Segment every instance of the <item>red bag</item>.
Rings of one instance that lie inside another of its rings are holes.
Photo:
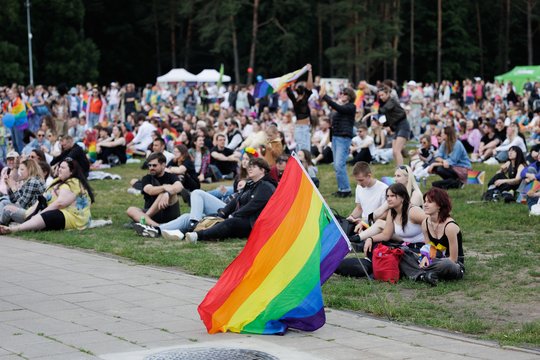
[[[380,244],[374,249],[372,258],[373,270],[373,275],[376,280],[386,281],[396,284],[400,277],[399,264],[400,260],[404,253],[403,249],[397,248],[392,248],[382,244]]]

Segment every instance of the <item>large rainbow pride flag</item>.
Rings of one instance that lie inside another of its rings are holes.
[[[283,334],[289,327],[312,332],[325,324],[325,315],[321,286],[332,274],[349,250],[350,244],[322,197],[297,159],[291,156],[278,187],[256,222],[244,249],[226,269],[216,284],[209,292],[198,308],[201,318],[210,334],[227,331],[260,334]]]
[[[284,75],[280,77],[274,78],[265,79],[257,83],[254,90],[253,96],[256,98],[260,98],[270,94],[279,92],[283,90],[295,82],[304,74],[309,70],[307,65],[302,68],[293,72]]]

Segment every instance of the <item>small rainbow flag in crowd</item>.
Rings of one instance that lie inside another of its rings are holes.
[[[355,107],[356,105],[357,110],[358,110],[364,107],[363,106],[365,95],[364,91],[362,89],[358,89],[356,92]]]
[[[17,98],[12,104],[11,108],[10,113],[14,115],[15,120],[14,121],[14,126],[21,130],[26,127],[24,125],[28,126],[28,121],[27,114],[25,106],[23,102],[20,98]]]
[[[97,159],[97,151],[96,147],[97,139],[97,133],[94,129],[90,129],[86,131],[86,136],[84,142],[85,145],[87,149],[87,153],[89,158],[92,163],[96,161]]]
[[[532,191],[536,192],[540,191],[540,181],[536,180],[533,181],[528,183],[519,191],[517,195],[516,202],[521,203],[526,203],[527,199],[527,193],[532,190]]]
[[[484,184],[485,178],[485,171],[482,171],[468,170],[467,177],[467,184],[480,184],[480,185]]]
[[[394,177],[384,176],[382,177],[381,178],[381,182],[382,182],[388,186],[389,186],[395,183],[395,179]]]
[[[308,67],[306,64],[303,68],[276,78],[265,79],[257,83],[254,90],[253,96],[256,98],[260,98],[270,94],[282,91],[293,83],[297,81],[300,77],[308,71]]]
[[[86,112],[88,105],[89,94],[86,90],[83,95],[82,104],[82,112]]]
[[[244,248],[235,260],[226,269],[216,284],[209,292],[198,308],[200,316],[210,334],[229,331],[243,333],[266,334],[283,334],[289,327],[312,332],[325,324],[325,317],[321,286],[332,274],[349,250],[351,244],[297,158],[291,157],[278,187],[256,222]]]

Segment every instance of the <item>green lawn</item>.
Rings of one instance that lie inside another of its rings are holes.
[[[467,204],[467,200],[479,200],[483,190],[481,185],[469,185],[464,189],[450,192],[454,206],[453,216],[463,229],[466,258],[466,275],[464,281],[441,283],[436,288],[404,280],[395,285],[333,276],[324,287],[324,295],[327,306],[373,314],[407,324],[430,326],[496,340],[500,343],[540,348],[540,258],[540,217],[529,217],[526,206],[518,204],[484,203]],[[142,197],[126,194],[129,179],[144,174],[135,164],[109,170],[121,175],[124,179],[91,182],[98,198],[92,209],[93,218],[111,218],[114,225],[94,230],[57,232],[41,232],[22,234],[24,238],[88,249],[128,258],[140,263],[179,268],[189,273],[204,276],[217,277],[243,247],[245,240],[190,244],[170,242],[159,239],[147,239],[136,236],[133,230],[124,229],[122,225],[128,221],[125,211],[130,205],[142,206]],[[334,174],[330,165],[319,166],[322,193],[331,207],[347,216],[354,205],[353,198],[337,199],[329,195],[337,189]],[[394,175],[392,166],[373,166],[376,177]],[[492,176],[497,167],[479,165],[474,168],[487,170],[486,180]],[[182,204],[182,212],[188,211],[187,205]]]

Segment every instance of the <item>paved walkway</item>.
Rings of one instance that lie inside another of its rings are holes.
[[[401,325],[360,315],[329,309],[327,324],[317,332],[307,333],[291,331],[284,336],[252,336],[233,334],[208,335],[195,309],[215,281],[174,271],[133,264],[127,261],[63,247],[4,237],[0,237],[0,360],[15,359],[143,359],[147,356],[172,349],[211,347],[240,348],[262,351],[279,359],[489,359],[539,359],[540,353],[500,347],[492,343],[474,340],[457,335]]]

